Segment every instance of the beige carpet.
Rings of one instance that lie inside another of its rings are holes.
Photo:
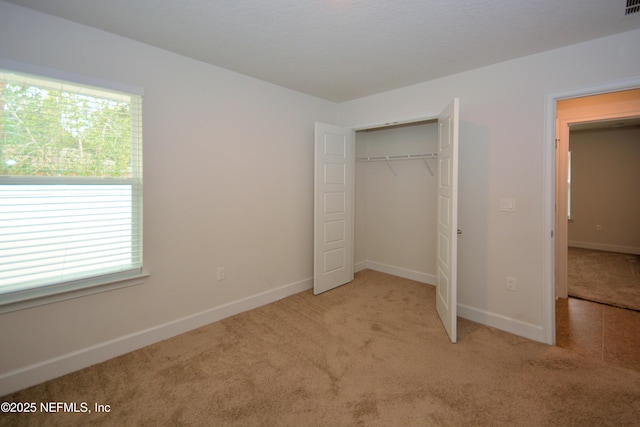
[[[435,289],[430,286],[368,270],[358,273],[354,282],[318,296],[304,292],[60,378],[2,398],[14,402],[87,402],[91,409],[95,402],[110,405],[111,413],[76,413],[0,415],[0,425],[71,425],[146,426],[170,425],[219,426],[627,426],[640,423],[640,372],[618,368],[575,356],[560,348],[548,346],[460,319],[458,344],[450,344],[434,310]]]
[[[640,255],[626,254],[571,247],[568,250],[568,286],[569,296],[640,311]]]

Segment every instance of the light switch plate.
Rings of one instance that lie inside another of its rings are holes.
[[[500,201],[500,209],[498,210],[505,212],[516,212],[516,199],[510,198],[501,198]]]

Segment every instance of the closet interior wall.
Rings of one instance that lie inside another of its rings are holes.
[[[369,268],[435,284],[436,266],[436,184],[437,159],[409,159],[405,160],[375,161],[355,161],[355,271]],[[356,158],[432,153],[437,151],[438,127],[437,120],[356,132]]]

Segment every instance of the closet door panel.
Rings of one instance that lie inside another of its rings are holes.
[[[458,130],[459,122],[458,113],[459,109],[458,99],[454,99],[450,105],[444,109],[439,118],[439,122],[437,202],[438,206],[437,233],[437,276],[436,309],[449,336],[452,343],[457,342],[457,213],[458,183]]]
[[[355,134],[353,130],[316,122],[315,137],[314,218],[314,293],[318,294],[352,281],[354,276],[354,226],[355,148]]]

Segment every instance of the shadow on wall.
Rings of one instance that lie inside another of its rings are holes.
[[[489,196],[489,128],[460,120],[459,161],[458,227],[462,232],[458,240],[458,304],[484,307],[488,307],[488,254],[487,250],[488,230]]]

